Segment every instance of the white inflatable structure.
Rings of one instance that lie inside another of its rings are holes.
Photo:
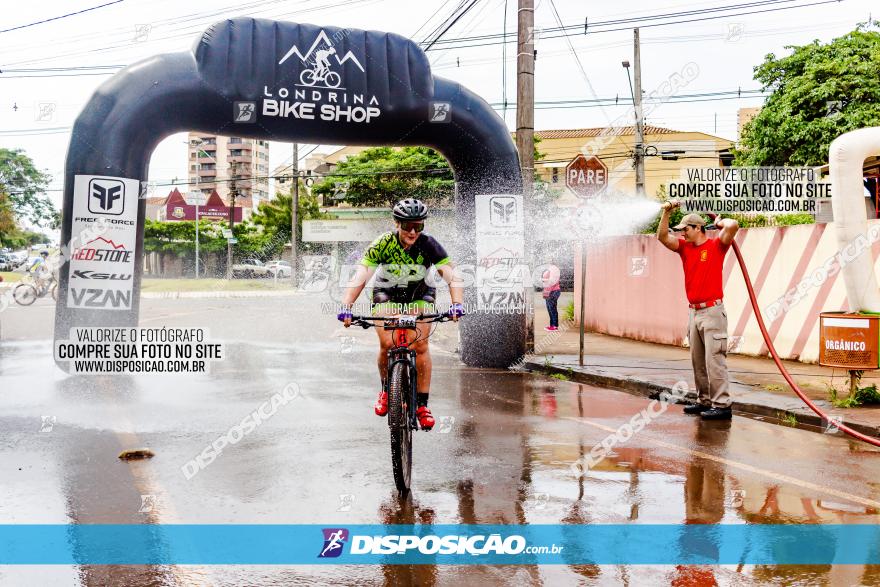
[[[880,126],[852,131],[840,136],[831,143],[829,151],[829,170],[832,187],[832,207],[838,243],[838,249],[842,251],[848,247],[852,250],[859,240],[868,238],[868,228],[864,197],[863,174],[864,161],[870,156],[880,154]],[[870,245],[866,251],[858,255],[841,270],[844,280],[851,312],[880,312],[880,293],[873,267],[874,263]]]

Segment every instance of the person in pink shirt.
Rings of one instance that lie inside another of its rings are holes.
[[[548,331],[554,331],[558,330],[559,324],[559,318],[557,304],[561,293],[560,282],[560,269],[555,265],[550,265],[550,267],[542,273],[542,280],[543,294],[550,319],[550,324],[544,329]]]

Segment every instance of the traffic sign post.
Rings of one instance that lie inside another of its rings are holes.
[[[608,186],[608,172],[607,167],[597,156],[585,156],[579,153],[566,167],[565,185],[580,198],[588,198],[596,196]]]

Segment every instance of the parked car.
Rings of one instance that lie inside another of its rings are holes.
[[[10,253],[7,255],[11,268],[10,270],[15,270],[20,268],[23,264],[27,263],[28,259],[27,252],[20,251],[18,252]]]
[[[232,270],[233,277],[250,278],[265,278],[272,277],[273,273],[259,260],[254,258],[247,258],[238,263],[233,265]]]
[[[0,253],[0,271],[12,271],[14,267],[13,262],[7,254]]]
[[[273,276],[280,278],[289,278],[292,274],[292,269],[289,262],[281,260],[268,261],[265,266],[271,271]]]

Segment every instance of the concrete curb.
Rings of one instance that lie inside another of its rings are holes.
[[[176,299],[199,298],[260,298],[283,297],[291,297],[302,294],[307,293],[296,290],[264,291],[253,291],[244,290],[240,291],[189,291],[181,292],[177,291],[163,292],[145,292],[141,293],[141,299]],[[0,284],[0,295],[4,295],[7,290],[11,290],[13,286],[9,286],[5,287]]]
[[[735,412],[741,415],[770,423],[792,427],[782,422],[780,416],[793,415],[799,423],[795,427],[815,432],[824,432],[826,423],[795,396],[783,397],[767,392],[754,391],[734,399],[732,406]],[[632,377],[617,376],[559,366],[527,362],[522,366],[530,372],[564,374],[577,382],[616,389],[645,397],[658,392],[672,392],[672,387]],[[841,414],[841,423],[868,436],[880,437],[880,427],[864,423]],[[834,408],[826,401],[813,400],[822,410]],[[696,395],[691,391],[686,398],[696,400]],[[832,434],[843,436],[842,432],[837,431]],[[837,416],[839,412],[831,415]]]
[[[166,292],[145,292],[141,294],[141,299],[175,299],[198,298],[258,298],[281,297],[292,297],[304,293],[296,290],[266,291],[245,291],[192,291],[180,292],[176,291]]]

